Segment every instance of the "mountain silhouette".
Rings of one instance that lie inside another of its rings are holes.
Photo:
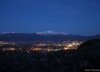
[[[100,69],[100,61],[99,63],[100,59],[100,39],[91,39],[93,40],[88,40],[80,45],[76,51],[77,54],[76,59],[77,60],[78,60],[77,66],[78,65],[77,67],[80,69],[83,69],[81,68],[86,69]]]
[[[27,42],[40,41],[75,41],[73,40],[81,41],[95,38],[100,38],[99,34],[98,36],[83,36],[77,35],[67,34],[69,35],[63,34],[44,34],[30,33],[3,33],[5,34],[0,34],[0,41],[14,42]]]

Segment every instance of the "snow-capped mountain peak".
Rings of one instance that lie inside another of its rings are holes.
[[[47,34],[45,35],[50,34],[62,34],[66,35],[68,33],[60,32],[54,32],[50,30],[49,31],[41,32],[35,32],[38,34]]]

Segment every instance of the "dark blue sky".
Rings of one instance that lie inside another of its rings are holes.
[[[37,32],[46,31],[50,30],[58,32],[65,32],[71,34],[89,35],[93,35],[100,34],[100,0],[0,0],[0,32]]]

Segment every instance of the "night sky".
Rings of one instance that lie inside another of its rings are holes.
[[[88,35],[93,35],[100,34],[100,0],[0,0],[0,32],[23,32],[27,33],[38,32],[48,31],[49,30],[57,32],[64,32],[70,34]]]

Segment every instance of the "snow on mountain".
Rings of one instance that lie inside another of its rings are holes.
[[[67,35],[67,33],[61,32],[56,32],[50,31],[47,31],[43,32],[36,32],[36,34],[42,34],[49,35],[53,35],[60,34]]]

